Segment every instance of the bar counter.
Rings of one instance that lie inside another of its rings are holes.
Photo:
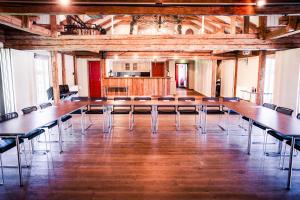
[[[108,94],[106,94],[107,96],[114,95],[119,95],[140,96],[163,96],[170,95],[170,81],[171,77],[106,77],[103,81],[103,87],[105,91],[105,88],[113,87],[117,87],[121,88],[122,87],[127,88],[126,92],[115,91],[115,92],[111,91],[110,90]]]

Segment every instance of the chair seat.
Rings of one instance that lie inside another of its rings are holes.
[[[179,113],[183,115],[196,115],[200,113],[196,110],[187,110],[181,109],[183,110],[178,110]]]
[[[30,140],[40,135],[45,132],[43,129],[37,129],[35,130],[30,132],[25,135],[26,136],[21,137],[22,139],[26,139]]]
[[[103,109],[90,109],[92,110],[88,110],[87,109],[86,114],[103,114]]]
[[[266,130],[268,128],[256,122],[254,122],[253,125],[263,130]]]
[[[129,114],[131,111],[132,110],[126,109],[115,109],[110,113],[113,114]]]
[[[0,139],[0,153],[4,153],[5,152],[16,146],[16,140],[12,138],[7,138],[3,139]],[[21,143],[24,141],[21,139],[18,141]]]
[[[300,140],[296,140],[294,148],[299,151],[300,151]],[[291,145],[291,140],[288,140],[286,143],[289,145]]]
[[[141,114],[151,114],[151,110],[147,109],[135,109],[137,110],[133,110],[133,114],[138,114],[136,115]]]
[[[71,113],[72,115],[75,114],[82,114],[81,111],[82,113],[81,109],[79,109]],[[87,109],[83,110],[85,112],[88,110],[85,110]]]
[[[240,114],[232,110],[231,109],[229,114],[232,115],[238,115]],[[224,110],[224,113],[228,113],[228,110]]]
[[[207,110],[207,114],[224,114],[224,111],[218,110]]]
[[[273,130],[270,130],[266,132],[268,133],[268,134],[272,136],[281,141],[286,140],[290,140],[290,137],[283,136],[283,135]]]
[[[158,114],[167,114],[172,115],[170,114],[174,115],[172,114],[177,114],[176,110],[172,110],[164,109],[162,110],[158,110]]]
[[[52,121],[54,122],[49,123],[44,126],[43,127],[43,128],[47,128],[50,129],[58,125],[57,121]]]
[[[246,121],[250,121],[248,120],[250,119],[244,116],[241,118]]]
[[[71,119],[73,117],[70,115],[65,115],[67,116],[63,116],[61,119],[62,122],[65,122]]]

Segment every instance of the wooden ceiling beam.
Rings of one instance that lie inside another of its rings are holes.
[[[60,14],[75,15],[83,14],[98,15],[125,15],[123,14],[136,15],[155,14],[159,13],[163,15],[170,15],[174,14],[183,15],[262,15],[285,14],[295,14],[300,13],[300,6],[291,5],[287,4],[283,5],[274,5],[270,6],[258,7],[255,5],[246,5],[232,6],[216,5],[212,6],[208,5],[179,5],[173,6],[169,5],[147,5],[149,6],[141,5],[106,5],[92,5],[73,4],[69,6],[64,7],[60,5],[54,4],[50,5],[32,4],[0,3],[0,14],[21,15],[51,14],[56,15]]]
[[[48,29],[38,25],[32,24],[32,21],[30,21],[30,18],[26,16],[22,17],[22,19],[16,18],[18,17],[4,15],[0,15],[0,24],[2,24],[10,27],[13,28],[30,33],[43,36],[51,36],[51,31]]]
[[[277,39],[294,35],[300,33],[300,25],[298,17],[294,16],[289,16],[289,22],[287,26],[281,27],[277,29],[266,34],[266,39]]]
[[[300,40],[287,38],[275,41],[271,40],[264,40],[258,39],[256,34],[238,34],[234,35],[228,34],[210,34],[188,35],[157,35],[153,36],[147,35],[97,35],[75,36],[60,36],[56,38],[39,37],[35,36],[14,35],[8,34],[6,37],[5,47],[23,50],[50,50],[73,51],[125,51],[181,51],[188,52],[208,50],[222,50],[226,51],[243,50],[280,50],[300,47]]]

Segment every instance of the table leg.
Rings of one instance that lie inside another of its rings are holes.
[[[202,122],[202,119],[201,106],[198,106],[198,110],[197,123],[197,128],[199,131],[202,127],[202,123],[201,125]]]
[[[203,134],[206,134],[207,122],[207,106],[203,106],[204,118],[203,130]]]
[[[59,139],[60,153],[64,152],[63,151],[62,144],[62,126],[63,128],[62,123],[60,118],[58,121],[58,129]]]
[[[152,106],[151,116],[152,132],[153,133],[157,133],[157,116],[158,118],[157,110],[157,106],[155,105]]]
[[[294,145],[295,147],[295,137],[292,137],[290,151],[289,166],[288,173],[288,177],[287,188],[288,190],[291,189],[292,179],[291,181],[292,177],[293,163]]]
[[[249,156],[251,152],[252,135],[252,132],[253,120],[251,119],[249,119],[248,135],[248,143],[247,152]]]
[[[20,151],[20,147],[19,136],[16,136],[16,140],[17,154],[18,164],[19,178],[19,182],[21,188],[23,185],[22,173],[21,160]]]
[[[79,109],[81,110],[81,131],[83,135],[84,133],[84,128],[85,130],[84,123],[84,109],[83,108]]]

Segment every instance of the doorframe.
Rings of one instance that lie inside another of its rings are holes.
[[[175,61],[175,76],[176,88],[180,88],[177,86],[179,85],[178,82],[178,66],[176,65],[181,64],[186,64],[187,66],[187,85],[185,89],[189,89],[189,63],[176,63]]]

